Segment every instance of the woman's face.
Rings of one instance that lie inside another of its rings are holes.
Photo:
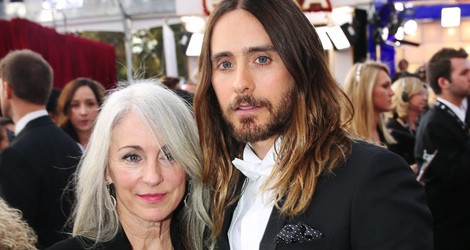
[[[391,78],[384,70],[380,70],[377,75],[376,81],[373,90],[372,95],[372,99],[375,112],[381,113],[391,111],[392,107],[392,96],[395,94],[391,87]]]
[[[417,113],[421,113],[425,111],[427,106],[427,92],[426,88],[422,87],[420,91],[417,93],[412,95],[409,99],[409,109],[412,110],[416,111]]]
[[[107,177],[114,185],[116,193],[117,209],[121,222],[130,220],[137,223],[148,222],[164,222],[169,226],[172,214],[183,198],[186,185],[186,175],[184,170],[173,158],[163,143],[158,143],[155,137],[136,115],[130,112],[113,128],[111,144],[109,151],[109,160]]]
[[[75,92],[70,102],[69,109],[69,114],[70,120],[75,129],[79,132],[91,132],[94,122],[98,114],[99,106],[98,101],[91,88],[87,86],[80,86]]]

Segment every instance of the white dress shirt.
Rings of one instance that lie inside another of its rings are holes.
[[[243,250],[258,249],[274,205],[274,194],[267,187],[264,192],[260,192],[260,188],[268,178],[271,173],[276,161],[277,156],[275,152],[279,153],[280,139],[278,139],[263,160],[259,159],[253,151],[249,144],[246,144],[243,155],[243,160],[237,159],[233,160],[233,164],[243,173],[248,177],[246,180],[243,193],[234,212],[230,228],[229,227],[228,234],[230,249],[235,250]],[[276,146],[276,151],[274,149]]]

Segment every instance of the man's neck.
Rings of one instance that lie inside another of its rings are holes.
[[[250,143],[253,150],[258,157],[260,159],[264,159],[264,158],[274,144],[275,140],[276,140],[277,136],[274,136],[266,140],[254,142]]]
[[[453,104],[458,107],[460,107],[462,104],[462,102],[465,97],[462,97],[448,94],[444,93],[442,93],[442,94],[437,97],[439,97]]]
[[[17,102],[11,104],[12,106],[12,115],[11,119],[16,123],[27,114],[40,110],[44,110],[46,109],[45,105],[41,105],[33,104],[21,101],[17,101]]]

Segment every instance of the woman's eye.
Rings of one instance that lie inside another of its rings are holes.
[[[134,154],[128,154],[124,156],[123,159],[127,160],[125,161],[136,162],[140,160],[140,157],[138,155]]]
[[[163,146],[161,150],[160,159],[163,160],[173,161],[174,159],[173,155],[172,155],[167,146]]]
[[[257,63],[264,64],[269,63],[270,59],[266,56],[259,56],[256,60]]]
[[[87,105],[89,107],[97,107],[98,105],[98,103],[94,102],[88,102]]]

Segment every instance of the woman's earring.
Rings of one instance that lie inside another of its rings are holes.
[[[190,196],[190,193],[192,189],[192,182],[190,179],[187,183],[186,194],[183,201],[186,208],[188,207],[188,200]]]
[[[112,186],[112,183],[110,182],[106,184],[107,189],[109,194],[111,198],[111,201],[113,209],[116,208],[116,204],[117,202],[114,196],[115,194],[114,195],[114,190]]]
[[[187,200],[189,199],[189,195],[191,194],[187,193],[184,198],[184,204],[186,208],[188,207]]]

